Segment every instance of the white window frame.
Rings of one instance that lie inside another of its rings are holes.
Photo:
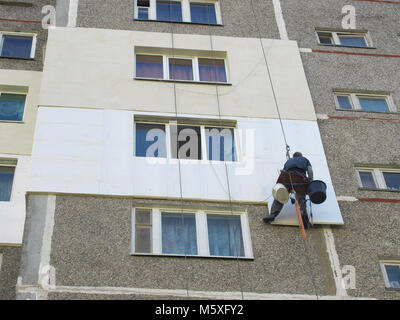
[[[0,201],[0,203],[9,203],[13,202],[14,193],[15,183],[16,176],[17,170],[17,164],[10,164],[5,161],[2,161],[2,159],[0,159],[0,167],[10,167],[14,168],[14,172],[13,179],[12,183],[11,190],[10,200],[8,201]],[[4,158],[3,160],[5,160]],[[11,161],[13,161],[12,159]]]
[[[30,59],[34,59],[35,57],[36,48],[37,42],[37,34],[29,33],[16,32],[0,31],[0,57],[2,57],[1,55],[3,48],[3,37],[6,36],[15,36],[28,37],[32,37],[32,44],[30,56]],[[10,58],[14,58],[12,57],[7,57]],[[17,56],[16,59],[18,59]]]
[[[322,45],[333,46],[353,47],[362,48],[369,48],[373,47],[372,40],[369,34],[369,32],[359,32],[337,31],[331,31],[317,30],[316,33],[318,44]],[[366,45],[365,47],[351,46],[342,45],[342,44],[340,40],[340,36],[357,37],[363,37],[365,41]],[[333,41],[333,43],[331,44],[322,43],[321,44],[319,35],[320,33],[329,34],[330,34]]]
[[[0,273],[2,269],[3,254],[1,253],[0,253]]]
[[[217,58],[206,56],[195,56],[173,55],[166,55],[147,53],[135,53],[135,78],[138,79],[163,80],[169,81],[184,82],[195,83],[218,84],[229,84],[227,64],[226,58]],[[137,77],[136,70],[137,70],[136,65],[136,55],[142,55],[157,56],[162,57],[163,69],[163,78],[161,79],[157,78],[153,78]],[[199,59],[203,59],[201,58],[206,59],[223,60],[224,64],[225,74],[227,82],[220,82],[200,81]],[[181,59],[192,60],[193,80],[178,80],[170,79],[169,70],[169,59]]]
[[[205,163],[221,163],[226,162],[227,164],[231,164],[238,163],[242,161],[239,142],[239,135],[237,127],[219,126],[206,125],[196,124],[186,124],[183,122],[177,125],[188,126],[194,126],[200,128],[201,154],[202,153],[201,159],[178,159],[184,161],[201,161]],[[208,157],[206,138],[205,129],[207,127],[232,129],[234,137],[235,157],[236,161],[228,160],[230,161],[213,160],[209,160]],[[172,157],[171,134],[170,123],[166,123],[154,121],[155,122],[150,122],[134,121],[134,155],[136,158],[136,125],[137,123],[165,125],[166,143],[166,158],[161,157],[157,158],[153,157],[147,157],[147,159],[153,159],[157,161],[165,159],[169,161],[173,160],[179,160]]]
[[[380,265],[386,288],[394,289],[391,285],[387,274],[386,267],[387,266],[399,266],[400,268],[400,260],[381,260],[380,263]],[[398,288],[394,288],[396,289],[400,289]]]
[[[334,93],[335,99],[336,109],[344,111],[349,111],[354,110],[365,112],[377,112],[384,113],[397,112],[396,107],[394,103],[394,101],[391,95],[380,94],[368,93],[355,93],[335,91]],[[385,99],[386,102],[388,106],[389,111],[385,112],[386,111],[368,111],[362,110],[362,108],[361,104],[359,100],[360,96],[362,98],[381,99]],[[352,107],[352,109],[350,110],[346,109],[342,109],[338,100],[338,96],[344,96],[349,97],[350,103]]]
[[[25,100],[24,109],[23,117],[21,121],[17,121],[3,120],[0,119],[0,123],[3,122],[21,123],[24,123],[26,111],[27,99],[28,96],[27,93],[23,92],[7,90],[0,90],[0,95],[3,94],[8,94],[23,95],[25,96]]]
[[[181,2],[182,16],[182,22],[188,23],[192,23],[191,19],[190,4],[191,2],[200,3],[210,4],[214,4],[217,25],[222,25],[222,18],[220,4],[220,0],[168,0],[170,1]],[[149,0],[150,5],[148,14],[149,20],[157,21],[157,0]],[[139,12],[137,2],[137,0],[134,0],[134,18],[138,20]],[[204,24],[207,25],[209,24]]]
[[[184,254],[162,254],[162,213],[171,213],[194,214],[196,223],[196,234],[198,255],[185,255],[187,256],[232,259],[254,259],[253,254],[250,231],[248,216],[247,212],[237,212],[212,210],[184,209],[159,208],[137,207],[132,209],[132,215],[131,254],[134,255],[181,256],[185,256]],[[207,214],[230,216],[240,216],[244,253],[244,257],[232,256],[216,256],[210,255],[209,248],[208,230],[207,221]],[[135,252],[135,209],[150,209],[151,211],[152,227],[152,253],[148,254],[138,253]]]
[[[387,168],[389,169],[383,168],[361,168],[361,167],[356,169],[357,171],[357,175],[358,181],[360,188],[367,189],[369,189],[362,186],[362,182],[359,173],[362,172],[370,172],[372,175],[377,189],[392,191],[396,191],[398,190],[394,190],[388,189],[383,173],[400,173],[400,169],[393,169]]]

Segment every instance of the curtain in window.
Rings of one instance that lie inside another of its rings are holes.
[[[193,215],[183,214],[185,215],[178,214],[162,213],[162,252],[165,254],[185,254],[185,248],[186,250],[186,254],[191,255],[197,255],[197,248],[196,227],[195,216]]]
[[[160,1],[158,0],[156,9],[157,11],[157,20],[162,21],[182,22],[182,14],[181,3],[177,1]]]
[[[26,95],[8,94],[2,93],[0,96],[0,120],[9,121],[22,121],[23,117]]]
[[[375,180],[374,182],[373,174],[370,172],[359,172],[360,177],[363,189],[364,188],[368,188],[375,189],[376,187]]]
[[[186,80],[190,81],[193,80],[193,75],[192,60],[188,59],[182,59],[170,58],[169,61],[169,69],[170,79],[173,80]]]
[[[191,18],[191,22],[195,23],[210,24],[217,24],[215,8],[214,4],[192,3],[190,4]]]
[[[210,59],[200,58],[198,59],[199,63],[199,71],[200,81],[217,82],[227,82],[226,75],[225,65],[224,60],[220,59]]]
[[[5,35],[3,38],[2,49],[1,56],[7,57],[26,58],[30,58],[31,54],[32,44],[32,37],[15,36],[11,36]]]
[[[15,169],[12,167],[1,167],[0,165],[0,201],[10,201],[11,197],[12,187]]]
[[[209,243],[210,255],[215,256],[239,256],[244,257],[244,250],[242,238],[241,222],[239,216],[231,216],[207,215]]]
[[[163,57],[161,56],[143,55],[138,54],[137,56],[136,54],[136,76],[139,77],[147,78],[162,79],[163,77]]]

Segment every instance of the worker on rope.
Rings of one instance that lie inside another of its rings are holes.
[[[310,162],[307,158],[303,157],[302,153],[298,152],[293,154],[293,158],[291,158],[284,164],[283,172],[289,173],[292,177],[297,175],[301,177],[304,181],[308,183],[313,181],[313,171],[312,166]],[[308,229],[310,225],[306,205],[306,192],[297,190],[295,193],[297,202],[298,201],[301,211],[302,218],[305,229]],[[281,211],[284,205],[280,201],[274,200],[271,208],[270,215],[263,219],[264,222],[268,224],[274,221]],[[304,190],[307,188],[301,188]]]

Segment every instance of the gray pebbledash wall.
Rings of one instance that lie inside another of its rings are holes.
[[[303,243],[298,228],[266,226],[261,220],[266,214],[266,207],[257,205],[235,205],[235,209],[242,209],[248,212],[252,243],[254,254],[254,260],[246,260],[207,258],[186,258],[131,255],[131,214],[133,205],[145,205],[180,207],[180,201],[136,200],[107,197],[57,196],[54,218],[55,222],[52,237],[50,264],[56,269],[56,286],[89,287],[121,287],[163,289],[179,289],[197,291],[220,291],[225,292],[240,291],[260,293],[274,293],[320,295],[335,295],[336,290],[325,244],[322,229],[317,228],[310,231],[308,240]],[[25,258],[38,250],[28,249],[30,236],[40,235],[40,215],[41,206],[37,205],[43,196],[28,195],[28,218],[25,229],[26,240],[23,249],[23,263],[29,261]],[[195,208],[227,208],[226,204],[184,201],[184,206]],[[24,284],[30,284],[26,281],[29,270],[38,270],[31,256],[31,264],[26,264],[20,273]],[[60,294],[50,293],[49,299],[88,297],[84,294]],[[113,298],[106,295],[98,298]]]
[[[380,56],[350,55],[331,53],[303,52],[302,57],[305,71],[317,114],[325,115],[318,122],[336,195],[358,198],[400,200],[400,192],[363,190],[359,188],[355,168],[358,165],[385,166],[393,168],[400,168],[400,87],[400,58]],[[339,0],[281,0],[283,13],[290,40],[298,40],[300,48],[309,48],[316,50],[347,52],[363,54],[399,56],[400,48],[398,29],[400,18],[400,4]],[[399,299],[400,292],[386,289],[379,263],[380,259],[389,258],[400,260],[400,202],[384,202],[379,200],[371,202],[357,201],[353,202],[339,201],[345,224],[342,228],[332,227],[340,264],[355,266],[356,274],[356,288],[347,290],[349,295],[356,296],[374,297],[380,299]],[[356,28],[368,30],[374,46],[374,49],[366,49],[319,45],[314,28],[342,28],[342,6],[351,4],[356,8]],[[391,93],[397,109],[397,113],[385,113],[336,110],[333,89],[386,91]]]
[[[102,0],[79,0],[77,27],[143,31],[160,32],[165,32],[170,33],[172,29],[174,33],[183,34],[202,34],[206,35],[210,34],[215,35],[241,37],[259,37],[260,32],[264,38],[269,38],[274,39],[279,38],[272,1],[258,0],[247,1],[239,0],[220,0],[223,26],[210,26],[196,24],[143,21],[134,20],[134,0],[120,0],[116,1]]]
[[[17,282],[17,278],[19,273],[20,260],[21,256],[21,247],[9,246],[0,246],[0,254],[2,257],[2,261],[0,269],[0,300],[15,300],[16,296],[15,286]]]

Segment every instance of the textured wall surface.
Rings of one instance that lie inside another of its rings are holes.
[[[272,1],[258,0],[247,1],[237,0],[221,0],[221,10],[223,26],[207,26],[184,23],[168,23],[162,22],[140,21],[134,20],[134,4],[133,0],[120,0],[116,1],[102,0],[80,0],[78,10],[78,27],[130,30],[161,32],[187,33],[192,34],[207,34],[241,37],[258,37],[260,32],[264,38],[279,38],[278,31],[276,24]],[[253,2],[253,6],[249,5]]]
[[[159,257],[130,255],[131,217],[132,200],[112,198],[78,197],[59,196],[57,200],[54,231],[52,240],[51,263],[56,269],[57,286],[94,286],[127,287],[170,289],[186,289],[204,291],[240,291],[264,293],[310,294],[332,295],[336,292],[321,229],[310,230],[308,241],[304,243],[297,228],[266,226],[262,221],[267,209],[262,206],[234,206],[248,210],[250,229],[255,260],[247,261],[239,261],[233,259]],[[180,202],[141,201],[135,200],[135,204],[174,205],[179,208]],[[204,203],[184,203],[192,207],[203,208],[210,206]],[[306,245],[308,254],[304,254]],[[227,209],[225,205],[217,205]]]
[[[14,247],[0,246],[0,255],[2,255],[2,264],[0,270],[0,300],[15,300],[16,295],[15,288],[17,281],[18,274],[19,270],[21,255],[21,247]]]

